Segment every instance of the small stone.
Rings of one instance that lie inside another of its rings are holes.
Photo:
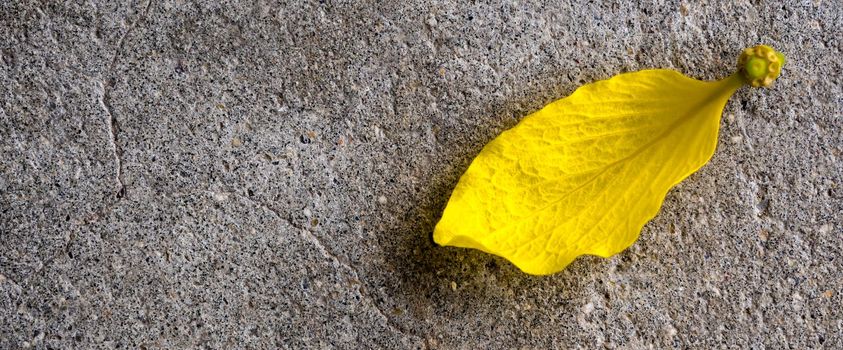
[[[763,229],[759,231],[759,237],[762,242],[766,242],[769,238],[769,231]]]
[[[585,314],[590,314],[594,311],[594,307],[593,303],[589,302],[582,307],[582,312]]]
[[[821,234],[827,234],[831,232],[833,228],[833,225],[829,224],[823,224],[823,225],[819,227],[818,232]]]
[[[226,192],[214,192],[213,195],[212,195],[215,200],[219,202],[225,201],[229,198],[229,194]]]

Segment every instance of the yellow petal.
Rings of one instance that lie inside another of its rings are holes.
[[[475,159],[457,184],[440,221],[435,228],[434,239],[438,244],[477,249],[506,258],[525,272],[532,274],[549,274],[562,270],[579,255],[586,254],[608,257],[625,249],[637,239],[644,224],[656,215],[669,189],[704,165],[711,157],[715,149],[722,110],[729,97],[745,82],[739,73],[717,82],[701,82],[670,70],[646,70],[622,75],[581,87],[570,96],[553,102],[490,142]]]

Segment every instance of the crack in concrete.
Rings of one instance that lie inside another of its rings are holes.
[[[148,0],[141,13],[139,17],[133,22],[129,26],[127,30],[118,40],[115,51],[110,61],[109,68],[109,72],[113,71],[113,67],[114,67],[119,54],[123,49],[125,42],[126,37],[136,28],[138,23],[143,20],[148,16],[149,10],[151,6],[152,0]]]
[[[111,93],[113,86],[113,79],[109,79],[103,78],[99,83],[101,92],[99,98],[99,102],[107,116],[106,123],[116,163],[116,180],[118,187],[116,197],[119,199],[124,197],[126,193],[126,186],[123,180],[122,161],[123,152],[118,136],[120,132],[119,124],[111,102],[112,100]],[[114,71],[117,60],[124,48],[125,44],[125,40],[134,30],[141,21],[146,19],[152,4],[152,0],[148,0],[141,13],[135,21],[131,23],[125,33],[118,39],[115,51],[111,58],[107,69],[104,75],[111,75]]]
[[[232,191],[225,191],[228,193],[240,198],[272,213],[281,220],[286,222],[291,226],[302,232],[310,242],[314,244],[321,253],[326,257],[335,261],[349,270],[358,283],[356,283],[359,294],[369,300],[375,312],[383,318],[387,327],[400,334],[414,338],[423,341],[423,338],[399,327],[381,308],[377,303],[360,278],[359,272],[346,259],[331,252],[322,240],[314,233],[296,222],[293,218],[283,215],[277,210],[265,204]]]
[[[105,112],[107,116],[106,121],[107,128],[115,162],[116,174],[116,180],[118,188],[116,196],[119,200],[125,195],[126,187],[123,180],[122,165],[122,156],[123,152],[118,138],[119,130],[118,122],[113,112],[113,108],[110,103],[109,84],[101,81],[99,84],[100,92],[98,101]]]
[[[361,296],[369,301],[376,314],[383,318],[386,326],[395,332],[411,338],[417,339],[422,345],[422,349],[428,349],[427,339],[402,328],[393,321],[377,303],[360,278],[360,273],[351,264],[348,260],[331,252],[322,240],[316,234],[299,224],[292,218],[284,215],[279,211],[259,201],[255,200],[231,190],[221,188],[217,191],[207,190],[192,191],[183,193],[167,193],[162,195],[172,198],[199,192],[204,192],[212,196],[222,193],[226,195],[232,195],[252,204],[259,208],[268,211],[281,220],[303,233],[307,240],[314,244],[321,254],[349,270],[356,282],[356,288]],[[44,262],[39,270],[30,275],[35,276],[41,272],[63,253],[68,256],[70,244],[75,237],[75,233],[71,232],[63,249],[52,257]],[[122,199],[88,216],[80,226],[91,224],[111,211]]]

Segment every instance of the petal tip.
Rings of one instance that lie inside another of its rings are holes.
[[[435,243],[441,246],[448,246],[453,237],[454,236],[450,234],[445,230],[438,225],[434,229],[433,235],[433,239]]]

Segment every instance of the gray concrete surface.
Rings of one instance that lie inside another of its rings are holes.
[[[346,2],[115,1],[11,1],[0,2],[0,333],[0,349],[33,348],[468,348],[842,348],[843,344],[843,103],[841,47],[843,8],[833,1],[624,2],[516,1],[494,4],[420,1]],[[703,80],[727,76],[742,48],[761,43],[773,45],[790,59],[773,90],[741,89],[726,106],[718,150],[711,163],[670,192],[660,215],[644,228],[641,239],[629,250],[611,259],[582,257],[562,273],[547,277],[526,276],[504,260],[475,251],[435,247],[431,231],[458,177],[484,144],[527,114],[589,82],[647,67],[673,68]]]

